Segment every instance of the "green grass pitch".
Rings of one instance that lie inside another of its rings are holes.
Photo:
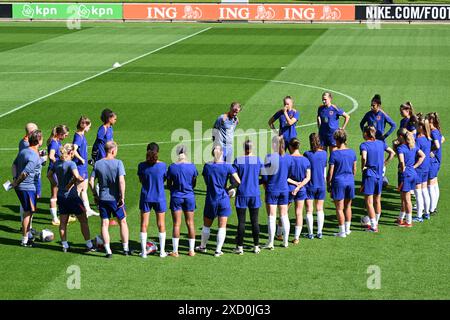
[[[114,139],[120,144],[118,157],[124,161],[127,172],[127,208],[132,248],[139,249],[139,217],[138,200],[140,188],[136,174],[137,164],[145,158],[145,144],[151,141],[162,142],[160,154],[163,161],[170,163],[171,132],[178,127],[193,131],[194,121],[203,121],[203,128],[211,127],[216,116],[225,111],[232,100],[243,102],[239,128],[267,129],[267,120],[281,104],[283,95],[292,95],[301,114],[300,125],[313,123],[323,87],[340,92],[356,100],[358,108],[352,113],[348,130],[350,147],[357,149],[362,140],[358,125],[374,93],[381,93],[384,108],[398,124],[400,117],[397,106],[408,99],[421,112],[439,111],[444,135],[448,135],[450,71],[450,29],[445,25],[382,25],[380,30],[371,30],[362,25],[170,24],[83,24],[81,30],[68,30],[64,23],[33,23],[0,23],[0,115],[107,69],[116,61],[124,62],[210,27],[210,29],[126,65],[47,97],[0,118],[0,177],[2,183],[10,178],[10,169],[25,122],[35,121],[48,137],[52,125],[63,123],[71,127],[70,142],[79,116],[85,113],[95,122],[87,140],[92,147],[101,109],[109,107],[118,113]],[[249,251],[242,256],[232,255],[237,221],[235,213],[230,218],[223,256],[217,259],[212,256],[217,224],[213,224],[210,253],[187,257],[186,227],[182,226],[181,255],[179,259],[150,256],[147,260],[117,254],[109,261],[102,254],[62,253],[58,241],[42,244],[36,249],[20,248],[18,201],[14,192],[0,191],[0,259],[2,268],[0,286],[0,299],[344,299],[450,299],[449,274],[450,248],[448,235],[449,149],[444,143],[443,164],[439,175],[441,196],[438,215],[410,229],[397,228],[394,224],[399,208],[399,195],[396,191],[396,160],[388,167],[389,189],[383,195],[383,211],[379,234],[367,234],[359,226],[359,218],[365,213],[361,194],[354,200],[353,234],[344,240],[330,236],[337,228],[334,207],[327,195],[324,240],[310,240],[302,238],[299,245],[255,255]],[[51,228],[59,241],[57,228],[52,226],[48,209],[49,182],[43,177],[43,198],[34,219],[34,228]],[[67,290],[67,267],[78,265],[81,271],[81,290]],[[368,269],[372,264],[381,268],[381,290],[367,289]],[[200,235],[205,185],[199,178],[196,217],[197,241]],[[84,245],[77,222],[69,226],[69,241],[80,251]],[[336,94],[334,101],[348,111],[356,106],[348,97]],[[298,129],[303,151],[307,147],[306,138],[316,126],[306,126]],[[99,218],[93,216],[89,221],[93,237],[100,232]],[[262,242],[267,238],[266,212],[261,208]],[[118,227],[111,229],[113,249],[120,249]],[[167,251],[171,249],[171,217],[167,214]],[[157,241],[154,213],[152,212],[149,236]],[[251,237],[248,225],[246,241],[250,245]],[[358,186],[362,177],[358,171],[356,180]]]

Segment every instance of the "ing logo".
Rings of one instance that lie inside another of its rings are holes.
[[[198,19],[202,17],[202,11],[200,8],[196,7],[195,8],[189,5],[188,5],[184,7],[184,14],[182,18],[185,19]]]
[[[339,20],[341,16],[341,11],[337,8],[333,8],[329,6],[324,6],[323,9],[323,13],[321,18],[319,19],[322,20]]]
[[[257,8],[257,13],[255,17],[255,19],[260,20],[270,20],[274,18],[275,16],[275,12],[270,6],[267,10],[263,5],[259,5]]]

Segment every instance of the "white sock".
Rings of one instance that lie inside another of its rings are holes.
[[[324,211],[318,211],[317,214],[317,219],[318,233],[321,234],[323,229],[324,223]]]
[[[435,208],[436,210],[439,201],[440,193],[439,185],[437,184],[434,185],[436,197],[436,204]]]
[[[146,253],[147,249],[147,233],[145,232],[141,232],[140,235],[141,247],[141,251],[144,255]]]
[[[86,246],[90,249],[93,247],[92,240],[90,240],[90,239],[86,241]]]
[[[313,220],[313,216],[312,212],[310,212],[306,214],[306,219],[308,230],[309,235],[312,235],[313,233],[313,225],[314,221]]]
[[[219,228],[217,234],[217,239],[216,252],[221,252],[222,250],[223,245],[226,237],[226,228]]]
[[[351,221],[345,221],[345,232],[348,233],[350,232]]]
[[[277,229],[276,234],[277,238],[278,237],[282,235],[283,233],[283,229],[281,224],[281,227],[278,223],[276,226]]]
[[[404,220],[406,213],[404,212],[400,212],[398,219],[402,221],[403,220]]]
[[[415,193],[417,208],[417,215],[420,219],[422,217],[424,209],[423,198],[422,194],[421,189],[415,189]]]
[[[24,211],[22,206],[21,204],[19,208],[20,214],[20,220],[22,223],[23,219],[23,215]]]
[[[431,213],[430,212],[430,199],[429,192],[427,188],[422,188],[422,194],[424,205],[424,212],[427,214]]]
[[[381,213],[377,213],[376,215],[376,219],[377,225],[379,221],[381,216]]]
[[[122,242],[123,248],[124,251],[129,251],[129,246],[128,242],[124,242],[123,244]]]
[[[268,218],[268,245],[273,245],[274,241],[275,232],[276,222],[276,217],[274,216],[269,215]]]
[[[195,247],[195,238],[193,239],[188,239],[189,245],[189,251],[194,251]]]
[[[160,231],[159,235],[160,247],[160,253],[164,253],[165,251],[166,232],[162,232],[162,234]]]
[[[412,222],[412,213],[408,213],[410,214],[406,214],[406,222],[409,224],[413,223]]]
[[[174,252],[178,252],[179,238],[172,238],[173,253]]]
[[[62,241],[62,244],[63,248],[69,248],[68,242],[66,241]]]
[[[343,224],[344,225],[339,225],[339,233],[345,233],[345,225]]]
[[[110,244],[104,244],[104,247],[107,254],[112,254],[111,247],[110,249]]]
[[[377,227],[377,220],[376,218],[372,218],[371,217],[370,222],[372,229],[376,229]]]
[[[297,226],[296,224],[294,234],[294,239],[297,239],[298,240],[301,234],[302,226]]]
[[[23,244],[27,244],[28,242],[28,236],[24,236],[26,237],[22,237],[22,242]]]
[[[82,202],[84,203],[83,204],[86,210],[88,211],[92,210],[90,207],[89,201],[87,200]]]
[[[57,208],[50,208],[50,212],[52,216],[53,221],[54,221],[58,220],[57,213]]]
[[[202,248],[206,248],[207,243],[210,236],[210,228],[205,226],[203,226],[201,236],[201,246]]]
[[[283,234],[283,241],[284,245],[288,245],[288,242],[290,230],[290,223],[288,215],[283,215],[285,216],[281,216],[280,218],[282,222]]]
[[[430,185],[432,186],[428,186],[428,188],[430,199],[430,212],[434,212],[437,206],[437,196],[436,194],[434,185]]]

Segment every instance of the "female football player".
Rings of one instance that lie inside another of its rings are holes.
[[[101,114],[101,120],[103,123],[98,129],[96,139],[93,146],[92,153],[92,158],[94,161],[98,161],[106,156],[105,148],[105,144],[109,141],[113,141],[113,127],[117,120],[117,116],[112,110],[108,109],[104,109]]]
[[[425,158],[421,165],[416,168],[417,178],[415,191],[415,195],[417,206],[417,216],[413,218],[413,221],[418,222],[423,222],[423,219],[430,219],[430,197],[428,189],[428,179],[430,168],[431,139],[431,135],[429,121],[424,117],[418,115],[416,143],[416,146],[425,154]]]
[[[417,127],[416,129],[417,123],[417,118],[412,105],[411,102],[408,101],[400,105],[400,114],[402,118],[400,122],[400,128],[404,128],[411,132],[415,136],[417,132]]]
[[[403,227],[412,227],[412,210],[411,191],[415,189],[417,179],[416,168],[421,165],[425,158],[425,154],[419,149],[416,146],[413,133],[404,128],[400,128],[397,133],[397,139],[394,143],[394,147],[398,156],[399,164],[399,168],[398,179],[399,185],[398,189],[401,193],[401,211],[397,221],[398,226]]]
[[[272,140],[272,147],[273,153],[267,155],[265,161],[264,169],[262,177],[265,188],[265,199],[268,216],[268,242],[265,248],[270,250],[274,249],[275,226],[277,209],[279,209],[283,232],[283,246],[287,248],[290,228],[290,224],[288,216],[289,190],[288,179],[292,164],[292,159],[290,155],[285,154],[285,144],[283,136],[275,136]]]
[[[230,199],[229,192],[234,185],[229,188],[226,187],[228,178],[233,177],[235,183],[240,185],[241,182],[239,177],[232,165],[223,161],[223,147],[218,144],[214,146],[212,151],[213,161],[205,164],[202,173],[207,188],[206,193],[204,211],[204,222],[201,235],[201,245],[195,248],[200,252],[206,252],[206,247],[210,234],[210,228],[215,218],[218,218],[217,244],[214,256],[219,257],[223,254],[222,249],[226,236],[226,230],[228,218],[232,212],[230,204]]]
[[[279,129],[278,134],[283,137],[285,142],[288,143],[293,138],[297,137],[296,125],[299,119],[299,113],[293,106],[294,102],[293,98],[289,96],[283,97],[283,108],[275,113],[270,119],[268,123],[270,128],[274,130],[275,129],[274,124],[275,120],[279,120]],[[288,148],[288,145],[285,145],[286,149]]]
[[[60,152],[61,142],[68,136],[69,130],[65,125],[59,125],[53,128],[50,136],[47,141],[47,149],[49,164],[47,173],[47,177],[51,183],[55,177],[50,177],[49,173],[53,168],[53,166],[60,157]],[[50,183],[51,192],[50,205],[50,212],[52,216],[52,224],[56,226],[60,224],[57,214],[57,195],[58,189],[56,184]],[[73,221],[73,219],[70,220]]]
[[[299,152],[300,142],[297,138],[292,138],[289,143],[289,149],[292,159],[292,163],[288,181],[290,189],[289,198],[289,202],[295,204],[296,222],[294,234],[293,244],[298,244],[303,225],[303,210],[306,197],[307,197],[305,185],[310,181],[311,175],[311,168],[310,161]]]
[[[329,147],[330,153],[336,147],[336,143],[334,139],[334,133],[339,127],[339,117],[344,117],[345,119],[342,129],[345,129],[349,121],[350,117],[344,110],[332,104],[332,94],[329,92],[324,92],[322,95],[322,105],[318,107],[317,116],[317,123],[319,130],[319,135],[322,146],[326,148]]]
[[[382,108],[381,101],[381,97],[379,94],[375,94],[371,101],[371,111],[367,112],[359,124],[362,132],[364,129],[365,125],[375,127],[376,131],[376,139],[384,141],[396,128],[396,124]],[[383,166],[383,183],[387,186],[388,181],[385,175],[386,168]],[[385,129],[386,123],[390,125],[390,129],[385,133]]]
[[[165,163],[158,160],[159,147],[157,143],[152,142],[147,147],[146,161],[138,164],[138,176],[142,186],[141,190],[139,207],[141,212],[141,231],[140,235],[141,245],[141,257],[146,258],[147,231],[149,222],[149,215],[152,208],[155,212],[157,225],[159,231],[160,253],[160,257],[163,258],[167,256],[165,249],[166,232],[165,223],[166,201],[164,189],[164,184],[166,177],[167,167]]]
[[[86,212],[87,217],[94,215],[99,217],[99,213],[92,210],[89,203],[89,199],[87,194],[88,184],[88,147],[87,140],[85,134],[89,131],[91,127],[91,123],[90,119],[84,116],[81,116],[77,124],[77,129],[74,135],[73,141],[74,151],[74,161],[77,166],[78,172],[84,180],[78,184],[78,192],[81,193],[81,197],[83,201],[83,204],[87,211]]]
[[[304,156],[309,160],[311,167],[311,178],[306,187],[306,220],[308,228],[308,239],[314,239],[313,230],[313,215],[314,205],[315,205],[317,217],[317,238],[322,240],[322,233],[324,222],[324,202],[326,195],[326,184],[325,180],[327,161],[327,152],[321,148],[319,136],[316,132],[309,134],[310,150],[304,153]]]
[[[170,254],[171,256],[178,257],[178,249],[180,233],[181,217],[183,212],[188,230],[188,237],[189,247],[188,256],[195,256],[195,237],[194,214],[196,206],[194,191],[198,174],[198,172],[194,164],[190,163],[187,158],[185,146],[179,146],[176,150],[177,158],[178,156],[177,162],[171,164],[168,169],[167,176],[167,186],[170,191],[170,208],[172,212],[173,224],[173,234],[172,238],[173,250]]]
[[[234,252],[241,255],[243,254],[243,241],[245,232],[246,216],[246,210],[249,210],[252,227],[252,232],[254,247],[254,253],[260,253],[259,238],[260,229],[258,220],[259,210],[261,206],[259,180],[263,166],[262,161],[252,153],[253,149],[253,143],[249,140],[244,141],[244,156],[236,158],[234,161],[233,166],[241,180],[241,183],[237,189],[235,204],[238,217],[238,231],[236,237],[236,248]]]
[[[362,184],[361,191],[364,195],[366,208],[370,219],[370,227],[366,231],[374,232],[378,232],[378,222],[380,218],[382,210],[381,205],[381,196],[383,184],[383,168],[392,160],[396,153],[391,148],[387,146],[383,140],[377,140],[376,135],[377,129],[373,126],[366,126],[363,130],[363,137],[365,141],[360,146],[362,177]],[[385,150],[389,154],[386,160],[384,158],[384,154]]]
[[[57,199],[57,203],[59,208],[60,218],[60,224],[59,228],[63,252],[66,252],[70,249],[67,241],[67,225],[69,217],[69,214],[75,214],[79,219],[81,231],[86,242],[87,251],[95,251],[91,240],[90,239],[90,233],[86,213],[86,208],[84,207],[82,199],[78,196],[77,185],[86,179],[79,174],[76,164],[73,160],[75,153],[75,149],[73,144],[66,144],[60,148],[60,159],[56,161],[50,170],[49,175],[52,184],[58,186]]]
[[[351,225],[352,211],[351,207],[352,201],[355,195],[354,188],[354,177],[356,173],[356,162],[357,160],[355,152],[351,149],[347,148],[347,133],[342,129],[337,129],[333,136],[336,141],[336,149],[331,153],[329,161],[329,169],[327,178],[328,186],[328,190],[331,191],[331,196],[334,201],[336,208],[336,214],[339,226],[339,232],[335,234],[335,236],[344,238],[351,233],[350,227]]]
[[[430,211],[431,214],[435,214],[437,211],[437,207],[439,199],[439,194],[438,175],[440,168],[442,157],[442,145],[445,141],[445,139],[441,133],[440,122],[438,114],[439,113],[433,112],[426,115],[429,121],[431,132],[432,146],[430,156],[430,171],[428,185],[429,192],[431,200]]]
[[[14,188],[23,209],[22,230],[22,237],[21,246],[28,247],[34,247],[34,242],[32,241],[31,228],[31,223],[33,215],[36,210],[37,198],[37,189],[35,181],[36,176],[40,171],[41,167],[41,163],[39,155],[39,149],[43,142],[41,130],[35,130],[28,135],[28,147],[24,147],[18,154],[13,164],[12,169],[14,179],[11,185]]]

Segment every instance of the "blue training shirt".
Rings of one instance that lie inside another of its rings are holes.
[[[296,138],[297,136],[296,125],[298,121],[299,119],[299,112],[296,110],[292,109],[287,112],[290,119],[294,118],[297,119],[297,122],[292,125],[289,125],[285,116],[283,110],[280,110],[273,115],[274,120],[279,120],[279,135],[282,135],[285,141],[286,145],[287,145],[292,138]]]
[[[77,188],[74,184],[70,190],[65,188],[73,178],[73,170],[78,169],[74,161],[68,161],[58,160],[54,165],[52,171],[56,174],[58,185],[58,192],[56,196],[66,198],[73,198],[78,197]]]
[[[259,157],[255,156],[242,156],[235,159],[233,165],[237,173],[241,180],[241,183],[237,189],[237,196],[248,197],[260,197],[259,178],[263,168],[263,164]]]
[[[78,167],[80,172],[87,172],[88,164],[88,147],[86,138],[84,134],[80,134],[76,133],[75,132],[73,140],[73,144],[78,146],[77,152],[84,160],[84,164],[82,164],[80,160],[74,157],[74,161],[77,166]]]
[[[440,148],[436,150],[433,147],[432,149],[435,156],[435,160],[436,160],[440,163],[441,163],[442,155],[442,150],[441,152],[442,146],[442,136],[441,132],[437,129],[433,129],[431,132],[432,143],[434,146],[434,141],[436,140],[439,142]]]
[[[410,175],[415,174],[415,170],[414,167],[416,160],[417,153],[419,149],[418,149],[416,145],[414,148],[409,148],[408,144],[403,144],[399,146],[398,145],[397,151],[398,155],[402,154],[404,155],[405,169],[404,173],[408,175]]]
[[[308,182],[307,187],[313,189],[318,189],[325,188],[325,171],[327,164],[327,152],[323,150],[319,150],[315,152],[309,151],[305,152],[304,155],[309,160],[311,167],[311,180]]]
[[[230,175],[234,174],[236,171],[231,164],[223,162],[213,163],[215,162],[209,162],[204,165],[202,173],[207,188],[206,195],[206,199],[209,201],[216,201],[224,198],[229,197],[226,188],[226,184],[228,179]]]
[[[195,165],[191,163],[172,163],[169,167],[167,173],[167,179],[173,181],[170,190],[171,196],[174,197],[184,198],[185,197],[194,196],[194,189],[193,182],[194,178],[198,176],[198,172]]]
[[[138,166],[138,170],[137,174],[141,181],[142,185],[141,192],[140,196],[142,201],[149,202],[160,202],[165,201],[164,182],[166,179],[167,165],[163,162],[157,162],[154,164],[150,164],[147,162],[141,162]]]
[[[26,148],[19,152],[19,153],[14,161],[16,168],[17,176],[13,178],[17,178],[20,174],[25,173],[29,175],[18,185],[17,190],[26,191],[36,191],[36,176],[40,171],[41,167],[41,163],[40,158],[37,152],[30,148]]]
[[[340,186],[341,185],[347,185],[350,183],[354,183],[354,179],[353,170],[354,163],[357,159],[354,150],[350,149],[345,149],[341,150],[336,150],[331,153],[329,161],[330,166],[334,164],[334,171],[332,180],[332,184]]]
[[[383,111],[379,110],[376,114],[372,111],[367,112],[361,121],[360,127],[362,131],[366,122],[368,126],[374,126],[376,129],[376,139],[383,140],[386,138],[395,130],[396,126],[395,122]],[[389,131],[384,134],[386,122],[390,125]]]
[[[263,174],[263,180],[266,185],[266,193],[278,193],[289,192],[289,188],[287,180],[288,179],[292,164],[292,157],[286,154],[281,157],[278,153],[274,153],[266,156]]]
[[[416,172],[422,172],[424,173],[429,171],[430,165],[431,164],[430,159],[430,155],[432,142],[425,136],[421,136],[416,138],[416,147],[420,149],[425,155],[425,158],[421,165],[416,168]]]
[[[105,148],[106,143],[113,140],[113,134],[114,134],[112,126],[107,127],[106,129],[104,125],[101,125],[98,130],[96,139],[94,143],[93,150],[97,150],[98,152],[97,159],[94,160],[99,160],[105,157],[106,157],[106,153]]]
[[[324,136],[328,135],[332,135],[339,127],[339,117],[343,116],[344,110],[336,106],[331,105],[330,107],[323,105],[318,108],[317,112],[317,116],[321,118],[321,124],[319,128],[319,135]]]
[[[50,155],[50,151],[53,150],[55,151],[55,160],[56,158],[55,164],[60,158],[60,153],[61,141],[53,139],[52,139],[50,143],[47,148],[48,155],[49,153]],[[48,171],[49,170],[53,168],[54,163],[51,162],[53,161],[49,161]]]
[[[367,160],[365,166],[367,168],[363,174],[369,177],[374,177],[379,178],[383,176],[384,158],[384,152],[388,147],[386,143],[382,140],[378,140],[370,141],[371,140],[361,143],[360,148],[360,155],[363,151],[367,151]]]
[[[289,177],[293,180],[299,182],[303,181],[306,177],[307,171],[311,169],[311,165],[309,159],[303,156],[291,156],[292,162],[290,170]],[[291,192],[292,191],[297,187],[293,186],[295,185],[289,184],[289,188]]]
[[[103,201],[120,201],[120,192],[119,177],[126,175],[123,163],[121,160],[115,159],[102,159],[94,163],[94,168],[91,174],[91,177],[97,178],[99,185],[100,191],[99,195],[99,199]]]

